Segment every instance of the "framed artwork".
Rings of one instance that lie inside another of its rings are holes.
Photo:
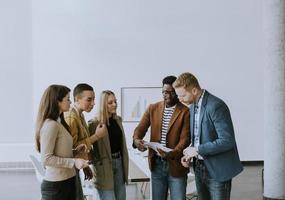
[[[162,94],[162,88],[160,87],[122,87],[121,90],[121,113],[123,121],[124,122],[139,122],[149,104],[164,100],[163,99]]]

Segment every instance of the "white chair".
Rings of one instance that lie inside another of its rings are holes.
[[[29,155],[30,158],[32,162],[32,164],[35,169],[37,179],[41,184],[43,180],[45,175],[45,169],[42,165],[38,158],[34,155]],[[82,181],[83,193],[85,197],[85,199],[90,200],[96,199],[96,195],[94,186],[91,183],[91,181],[81,180]],[[81,169],[80,172],[81,173],[82,173],[81,177],[85,177]]]
[[[36,157],[37,156],[32,155],[29,155],[30,158],[32,162],[33,167],[34,167],[37,179],[41,184],[43,180],[45,175],[45,170],[41,163]]]

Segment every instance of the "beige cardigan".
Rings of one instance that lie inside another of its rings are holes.
[[[72,177],[76,175],[74,165],[75,161],[73,157],[72,147],[73,141],[71,136],[67,130],[58,122],[53,120],[47,119],[44,123],[40,131],[40,138],[41,160],[43,165],[46,169],[45,175],[44,179],[48,181],[60,181],[65,180]]]
[[[111,190],[115,187],[114,186],[112,167],[112,163],[111,150],[109,139],[109,134],[107,133],[103,138],[94,143],[94,153],[93,157],[94,156],[93,160],[95,161],[94,167],[95,175],[95,184],[96,188],[104,190]],[[124,130],[122,125],[122,121],[120,117],[115,117],[116,121],[120,127],[122,131],[123,135],[122,142],[122,162],[123,166],[124,182],[127,183],[128,181],[128,169],[129,159]],[[89,121],[88,126],[89,124],[89,130],[90,132],[94,132],[99,123],[98,119],[96,118],[94,119]]]

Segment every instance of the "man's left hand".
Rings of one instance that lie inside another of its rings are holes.
[[[73,154],[75,154],[75,155],[79,153],[88,153],[89,151],[86,144],[82,144],[78,145],[74,150],[73,148]]]
[[[181,159],[181,163],[183,167],[188,168],[189,168],[190,164],[190,162],[192,158],[188,156],[183,156]]]

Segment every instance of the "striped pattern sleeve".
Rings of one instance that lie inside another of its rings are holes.
[[[161,135],[160,143],[164,146],[166,146],[166,141],[168,129],[169,123],[170,121],[175,108],[175,106],[171,107],[168,107],[170,108],[165,107],[163,114],[162,124]]]

